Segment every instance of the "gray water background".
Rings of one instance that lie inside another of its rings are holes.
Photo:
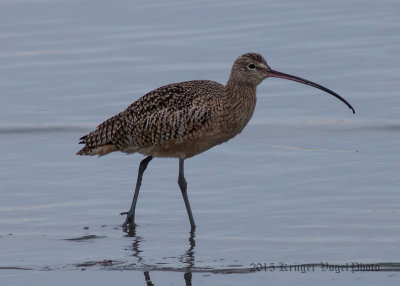
[[[395,270],[400,258],[399,242],[400,162],[399,78],[400,74],[400,1],[260,1],[88,1],[0,0],[0,285],[46,285],[121,284],[146,285],[146,276],[155,285],[183,285],[189,281],[194,285],[309,285],[310,281],[325,285],[363,285],[379,283],[398,286],[399,272],[374,272],[324,271],[318,266],[314,272],[270,271],[251,272],[251,263],[273,264],[310,264],[323,262],[340,265],[353,262],[377,264]],[[244,132],[231,141],[186,161],[186,176],[191,204],[198,227],[194,235],[189,234],[189,223],[177,183],[178,163],[177,159],[156,159],[151,162],[145,174],[137,209],[137,232],[129,236],[120,229],[124,218],[118,214],[129,209],[141,155],[112,154],[101,158],[76,156],[78,139],[109,117],[121,111],[148,91],[168,83],[196,79],[210,79],[225,83],[235,58],[249,50],[263,54],[273,69],[307,78],[328,87],[345,97],[356,109],[355,115],[340,101],[316,89],[284,80],[268,79],[258,87],[258,100],[255,114]]]

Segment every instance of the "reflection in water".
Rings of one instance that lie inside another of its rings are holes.
[[[185,272],[184,275],[185,285],[188,286],[192,286],[192,272]],[[144,272],[144,273],[146,284],[148,286],[156,286],[152,283],[149,272],[147,271]]]
[[[154,286],[154,285],[151,281],[150,276],[148,271],[145,271],[144,273],[146,284],[148,286]]]
[[[189,243],[189,247],[184,254],[179,257],[179,261],[185,265],[187,265],[181,269],[184,271],[184,277],[185,285],[190,286],[192,285],[192,268],[194,267],[195,263],[194,249],[196,244],[195,243],[195,231],[193,230],[189,232],[189,237],[188,239]],[[136,235],[136,226],[133,226],[127,229],[127,236],[133,238],[132,248],[133,252],[133,256],[137,258],[139,265],[143,261],[143,257],[140,255],[142,251],[140,249],[140,243],[145,240],[140,236]],[[145,281],[147,286],[154,286],[151,280],[149,269],[147,268],[144,272]]]
[[[191,286],[192,284],[192,268],[194,267],[195,261],[194,253],[195,243],[195,232],[193,229],[190,231],[189,242],[189,248],[185,253],[179,260],[183,263],[187,265],[185,269],[184,279],[185,281],[186,286]]]
[[[193,267],[195,262],[194,254],[195,240],[195,233],[193,229],[191,232],[190,230],[189,243],[189,248],[179,259],[179,261],[188,266],[185,267],[185,269],[190,272]]]
[[[136,226],[132,226],[126,229],[128,238],[129,237],[131,237],[134,239],[132,244],[133,256],[137,258],[138,259],[138,263],[141,263],[143,259],[140,255],[141,251],[142,252],[139,248],[140,246],[140,242],[143,240],[141,236],[137,236],[136,233]]]

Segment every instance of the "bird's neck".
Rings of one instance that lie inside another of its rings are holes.
[[[227,110],[227,120],[232,124],[231,128],[237,129],[237,131],[239,134],[251,118],[253,114],[256,104],[256,85],[252,84],[245,83],[233,81],[230,79],[225,87],[225,91],[223,96],[224,106]]]

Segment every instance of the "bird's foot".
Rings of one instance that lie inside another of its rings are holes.
[[[123,215],[127,215],[125,220],[123,224],[122,225],[122,226],[124,229],[131,228],[135,227],[136,225],[134,222],[134,217],[133,212],[132,214],[129,210],[129,212],[123,212],[119,214]]]

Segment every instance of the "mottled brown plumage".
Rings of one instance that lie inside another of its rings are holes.
[[[124,111],[110,118],[98,126],[96,130],[81,138],[81,143],[86,145],[76,154],[81,155],[104,155],[113,151],[120,151],[128,153],[138,152],[145,155],[159,157],[175,157],[185,159],[193,156],[230,139],[241,132],[253,114],[256,102],[256,85],[262,81],[263,77],[255,77],[251,74],[247,77],[243,77],[242,74],[246,75],[249,71],[246,66],[247,61],[251,60],[267,66],[265,60],[258,54],[249,54],[238,59],[232,69],[231,77],[226,86],[216,82],[207,80],[197,80],[171,84],[159,88],[150,92],[132,104]]]
[[[81,155],[104,155],[114,151],[121,151],[127,153],[140,153],[147,156],[140,164],[138,177],[133,201],[123,226],[134,226],[135,209],[143,173],[153,157],[174,157],[179,158],[179,176],[178,183],[181,189],[192,229],[195,225],[186,191],[187,185],[184,176],[184,160],[209,149],[230,139],[241,132],[252,116],[256,105],[256,88],[266,77],[277,77],[292,80],[318,88],[333,95],[345,103],[354,111],[350,104],[336,93],[324,87],[310,81],[297,77],[272,70],[261,55],[254,53],[249,53],[241,56],[234,62],[229,79],[226,85],[207,80],[199,80],[170,84],[159,88],[148,93],[132,104],[125,110],[102,123],[92,132],[82,137],[80,143],[86,145],[76,154]]]

